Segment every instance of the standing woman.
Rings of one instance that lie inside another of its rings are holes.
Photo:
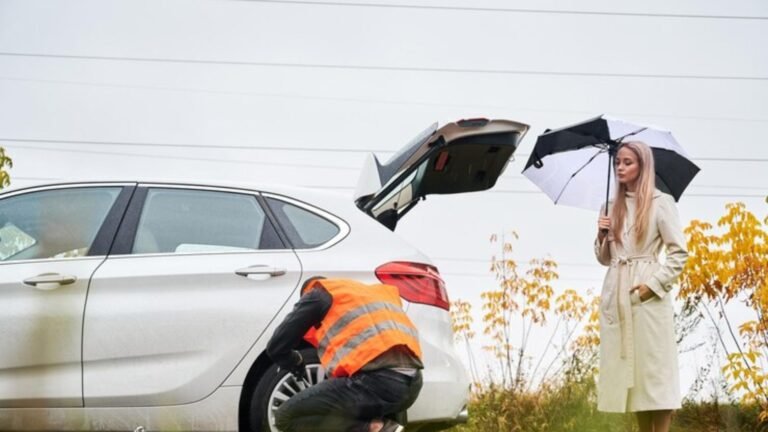
[[[615,167],[618,184],[608,217],[602,210],[598,222],[599,229],[595,245],[595,254],[600,263],[609,267],[603,285],[600,308],[600,355],[598,393],[598,410],[609,412],[634,412],[641,432],[668,432],[673,410],[681,407],[676,337],[674,330],[672,297],[669,293],[674,282],[681,272],[687,258],[685,239],[674,200],[671,196],[656,190],[653,154],[649,146],[641,142],[628,142],[620,145],[616,156]],[[660,263],[659,256],[663,249],[667,255],[664,264]]]

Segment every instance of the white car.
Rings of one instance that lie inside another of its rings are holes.
[[[342,277],[398,286],[409,316],[419,329],[425,365],[423,390],[408,414],[410,431],[439,430],[466,420],[469,379],[454,349],[447,296],[443,280],[428,258],[393,232],[396,222],[426,195],[486,190],[494,185],[529,126],[512,121],[475,119],[431,127],[383,165],[371,156],[363,170],[355,199],[309,189],[233,184],[187,184],[141,181],[67,183],[5,191],[0,200],[0,430],[233,431],[274,431],[273,411],[303,386],[277,370],[263,351],[271,334],[298,299],[297,287],[308,276]],[[312,383],[325,379],[321,367],[311,364]]]

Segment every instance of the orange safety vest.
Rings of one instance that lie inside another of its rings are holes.
[[[395,286],[381,284],[367,285],[353,280],[339,279],[322,279],[313,283],[325,289],[331,296],[333,300],[330,308],[317,329],[312,328],[304,338],[317,348],[321,363],[330,376],[337,377],[351,376],[372,360],[395,346],[404,346],[420,359],[422,354],[418,338],[418,331],[403,310],[398,290]]]

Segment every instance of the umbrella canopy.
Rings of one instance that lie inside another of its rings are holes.
[[[689,159],[687,154],[670,132],[662,129],[637,124],[605,116],[601,116],[578,124],[554,130],[548,130],[539,137],[522,173],[547,194],[555,203],[596,210],[608,200],[610,186],[614,181],[613,159],[620,144],[627,141],[643,141],[651,147],[654,158],[656,174],[656,188],[673,196],[677,201],[699,170]]]

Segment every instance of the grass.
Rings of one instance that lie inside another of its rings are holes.
[[[548,387],[532,392],[516,392],[492,386],[475,394],[470,405],[470,420],[468,424],[455,427],[451,432],[534,432],[538,431],[557,432],[627,432],[638,431],[632,414],[610,414],[597,412],[594,381],[585,381],[566,384],[556,388]],[[758,408],[712,402],[685,402],[682,408],[675,413],[671,432],[768,432],[768,424],[757,425]]]

